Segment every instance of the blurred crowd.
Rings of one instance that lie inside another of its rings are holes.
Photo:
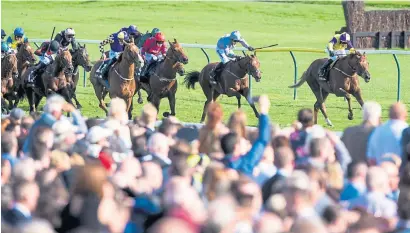
[[[224,113],[220,103],[208,104],[206,122],[201,128],[185,126],[174,117],[164,118],[158,124],[156,107],[146,104],[139,115],[129,122],[125,104],[122,99],[112,99],[107,119],[86,119],[80,112],[58,95],[53,95],[48,98],[41,114],[32,116],[17,108],[1,121],[1,232],[32,233],[68,232],[73,233],[141,233],[278,233],[282,232],[305,233],[401,233],[410,232],[410,130],[406,122],[408,113],[404,104],[395,102],[389,109],[389,120],[381,121],[382,107],[376,102],[365,102],[362,111],[362,124],[345,129],[341,137],[313,123],[314,112],[310,109],[301,109],[290,127],[281,128],[268,118],[275,115],[274,109],[269,113],[271,104],[264,94],[257,99],[260,115],[258,128],[247,127],[246,114],[239,109],[231,114],[227,122],[223,121]]]

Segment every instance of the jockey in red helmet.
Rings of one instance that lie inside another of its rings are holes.
[[[141,51],[141,53],[144,57],[146,62],[144,67],[141,73],[141,76],[145,76],[146,71],[147,71],[151,64],[155,62],[160,61],[164,58],[166,54],[167,48],[165,41],[165,37],[163,33],[162,32],[158,32],[154,36],[150,38],[145,42]]]

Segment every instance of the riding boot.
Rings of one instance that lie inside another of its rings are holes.
[[[328,68],[331,63],[332,65],[333,60],[332,59],[328,59],[322,66],[319,71],[319,80],[326,81],[328,80],[326,79],[328,78],[324,77],[326,73],[327,69]]]
[[[147,71],[148,73],[148,69],[152,63],[152,61],[147,61],[143,68],[142,67],[141,73],[141,77],[146,77],[148,76]]]
[[[41,62],[39,62],[34,68],[28,78],[27,82],[27,86],[32,86],[32,88],[35,84],[36,77],[41,74],[42,69],[46,67],[47,65]]]
[[[107,65],[103,68],[101,72],[102,74],[102,78],[103,80],[107,80],[108,73],[110,69],[110,68],[117,60],[117,58],[115,57],[111,59]]]
[[[210,83],[212,84],[216,84],[217,75],[218,76],[219,76],[221,69],[222,71],[223,63],[221,62],[219,63],[218,63],[216,67],[211,71],[210,76]]]

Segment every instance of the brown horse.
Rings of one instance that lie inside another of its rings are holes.
[[[86,48],[85,43],[84,46],[79,45],[78,49],[74,51],[70,49],[70,52],[72,56],[72,61],[74,68],[73,74],[71,78],[73,85],[71,88],[72,97],[74,100],[78,109],[81,109],[82,107],[76,97],[76,89],[79,79],[80,75],[79,74],[79,66],[82,66],[85,70],[86,72],[90,72],[92,68],[91,64],[90,63],[89,55]]]
[[[14,92],[14,84],[18,79],[17,58],[15,54],[7,54],[2,58],[1,63],[1,83],[2,109],[3,107],[6,111],[10,110],[14,107],[12,103],[11,98],[7,98],[9,102],[8,105],[8,110],[4,104],[5,104],[3,97],[6,98],[6,94],[10,94],[8,96],[15,95],[11,93]]]
[[[63,96],[67,102],[71,103],[71,95],[68,84],[66,76],[71,76],[73,70],[72,59],[70,52],[68,50],[59,52],[52,64],[47,66],[41,77],[36,77],[34,87],[28,86],[24,83],[24,88],[29,102],[30,112],[35,112],[42,98],[54,92],[55,92]],[[30,67],[22,76],[23,82],[27,82],[29,75],[32,75],[33,67]],[[23,98],[24,96],[19,95],[20,98]]]
[[[159,111],[160,101],[161,99],[167,97],[169,102],[171,113],[165,111],[163,114],[164,117],[168,117],[170,115],[175,115],[175,107],[176,101],[175,97],[178,83],[177,84],[176,73],[178,72],[180,76],[184,75],[185,71],[182,64],[188,64],[188,58],[185,53],[181,45],[174,38],[174,42],[169,42],[170,48],[168,49],[164,60],[161,62],[152,70],[151,75],[148,79],[148,83],[143,81],[143,77],[141,80],[141,87],[147,92],[148,96],[148,101],[151,102]]]
[[[24,91],[22,79],[22,75],[26,72],[27,68],[34,65],[36,61],[36,57],[33,49],[28,42],[24,43],[23,43],[18,46],[17,55],[16,53],[18,63],[17,64],[19,75],[18,81],[15,84],[15,89],[23,95],[24,95]],[[10,97],[15,100],[14,107],[17,107],[20,99],[17,94]]]
[[[207,105],[211,102],[216,100],[221,94],[227,95],[229,97],[236,96],[238,103],[238,108],[241,108],[241,96],[245,97],[252,108],[256,117],[259,117],[259,114],[255,107],[254,103],[249,99],[249,82],[247,74],[249,73],[254,77],[257,83],[261,80],[260,63],[256,55],[248,55],[233,61],[228,62],[220,75],[220,77],[217,85],[212,85],[210,82],[210,73],[215,68],[218,63],[210,63],[203,68],[201,72],[196,71],[188,73],[184,81],[185,84],[188,89],[195,89],[195,83],[199,82],[207,99],[204,105],[201,121],[202,123],[205,119],[205,113]]]
[[[318,80],[318,72],[321,66],[325,63],[327,59],[318,59],[313,62],[303,74],[299,82],[294,85],[290,86],[290,88],[299,87],[305,82],[307,82],[315,96],[317,100],[314,106],[314,123],[317,124],[317,115],[319,108],[325,118],[326,122],[329,126],[333,126],[327,115],[325,104],[326,99],[330,93],[334,94],[339,97],[345,97],[348,103],[348,108],[349,112],[348,117],[349,121],[353,119],[353,112],[351,106],[351,95],[353,95],[362,107],[364,102],[361,95],[361,90],[359,86],[359,82],[358,75],[365,79],[366,83],[370,81],[370,74],[368,70],[368,62],[366,56],[356,52],[355,54],[351,54],[337,60],[335,64],[331,67],[328,73],[329,77],[329,82]]]
[[[127,105],[127,109],[129,117],[131,120],[132,104],[132,99],[136,91],[137,83],[134,78],[135,74],[135,70],[141,67],[145,63],[140,55],[139,50],[134,43],[126,43],[125,49],[119,57],[116,63],[109,69],[108,78],[110,87],[108,91],[99,83],[98,78],[95,74],[97,69],[98,69],[103,61],[98,61],[93,67],[90,74],[90,80],[93,85],[95,93],[99,101],[99,107],[103,109],[106,114],[109,112],[104,101],[106,94],[109,93],[111,98],[118,97],[124,99]]]

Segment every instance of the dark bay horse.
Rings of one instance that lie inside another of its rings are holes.
[[[329,126],[333,126],[327,115],[325,103],[326,99],[330,93],[334,94],[339,97],[345,97],[348,103],[348,119],[353,120],[353,113],[351,105],[351,95],[353,95],[362,107],[364,102],[361,95],[361,90],[359,86],[359,81],[358,76],[360,76],[364,79],[366,83],[370,81],[370,74],[368,70],[369,65],[365,54],[361,54],[358,52],[351,54],[337,60],[335,64],[330,69],[328,73],[329,77],[329,81],[318,81],[318,72],[320,68],[328,59],[318,59],[313,62],[303,74],[300,80],[297,84],[290,86],[290,88],[299,87],[306,81],[317,99],[314,105],[314,123],[317,124],[317,115],[319,108],[325,118],[326,122]]]
[[[67,80],[66,76],[71,76],[73,70],[72,59],[71,55],[69,51],[62,51],[58,53],[58,54],[52,64],[47,66],[41,77],[36,77],[34,87],[28,86],[24,83],[24,89],[28,99],[30,110],[30,112],[35,112],[42,98],[47,96],[51,92],[55,92],[63,96],[67,102],[71,103],[71,94],[69,89]],[[22,76],[23,83],[28,81],[28,75],[32,75],[33,67],[30,67]],[[19,95],[20,98],[24,98],[24,96]]]
[[[72,54],[72,61],[74,69],[71,79],[73,85],[72,85],[71,89],[72,97],[74,100],[78,109],[79,109],[83,108],[76,97],[76,89],[79,79],[80,75],[79,74],[79,66],[82,66],[85,70],[86,72],[90,72],[92,68],[91,64],[90,63],[89,55],[86,48],[86,47],[85,43],[84,46],[79,45],[78,49],[74,51],[70,50],[71,56]]]
[[[167,97],[169,102],[171,113],[165,111],[163,114],[164,117],[171,115],[175,116],[175,107],[176,101],[175,97],[178,85],[176,77],[177,71],[180,76],[183,76],[185,72],[183,65],[188,63],[188,58],[183,49],[181,45],[174,38],[174,42],[169,42],[170,47],[167,51],[164,61],[161,62],[152,70],[151,75],[148,79],[148,83],[143,81],[142,82],[143,78],[141,78],[141,87],[147,92],[148,96],[148,101],[151,102],[159,111],[160,101],[161,99]]]
[[[218,63],[211,63],[206,65],[201,72],[196,71],[188,73],[184,81],[185,84],[188,89],[194,89],[196,82],[199,82],[207,99],[204,105],[201,121],[202,123],[205,119],[206,106],[211,102],[216,100],[221,94],[227,95],[229,97],[236,96],[238,103],[238,108],[241,108],[241,96],[245,97],[252,108],[256,117],[259,117],[259,114],[255,107],[255,106],[249,98],[249,87],[248,72],[254,77],[257,83],[261,80],[260,63],[256,55],[248,55],[233,61],[227,63],[220,75],[217,86],[210,83],[210,72],[215,68]]]
[[[7,94],[10,96],[15,94],[11,93],[15,91],[14,86],[18,79],[17,58],[15,54],[6,54],[1,60],[1,87],[2,109],[3,109],[7,112],[13,108],[13,106],[11,98],[7,98],[9,102],[7,108],[5,101],[2,97],[6,98]]]
[[[99,107],[103,109],[107,115],[108,114],[108,110],[104,101],[106,94],[109,93],[111,99],[117,97],[122,99],[126,102],[128,114],[131,120],[132,104],[132,99],[137,89],[137,83],[134,78],[135,70],[141,67],[144,63],[144,62],[137,47],[134,43],[127,43],[124,50],[115,64],[109,68],[108,78],[110,87],[108,91],[99,83],[95,74],[97,69],[98,69],[103,61],[98,61],[93,67],[90,74],[90,79],[97,97],[99,101]]]

